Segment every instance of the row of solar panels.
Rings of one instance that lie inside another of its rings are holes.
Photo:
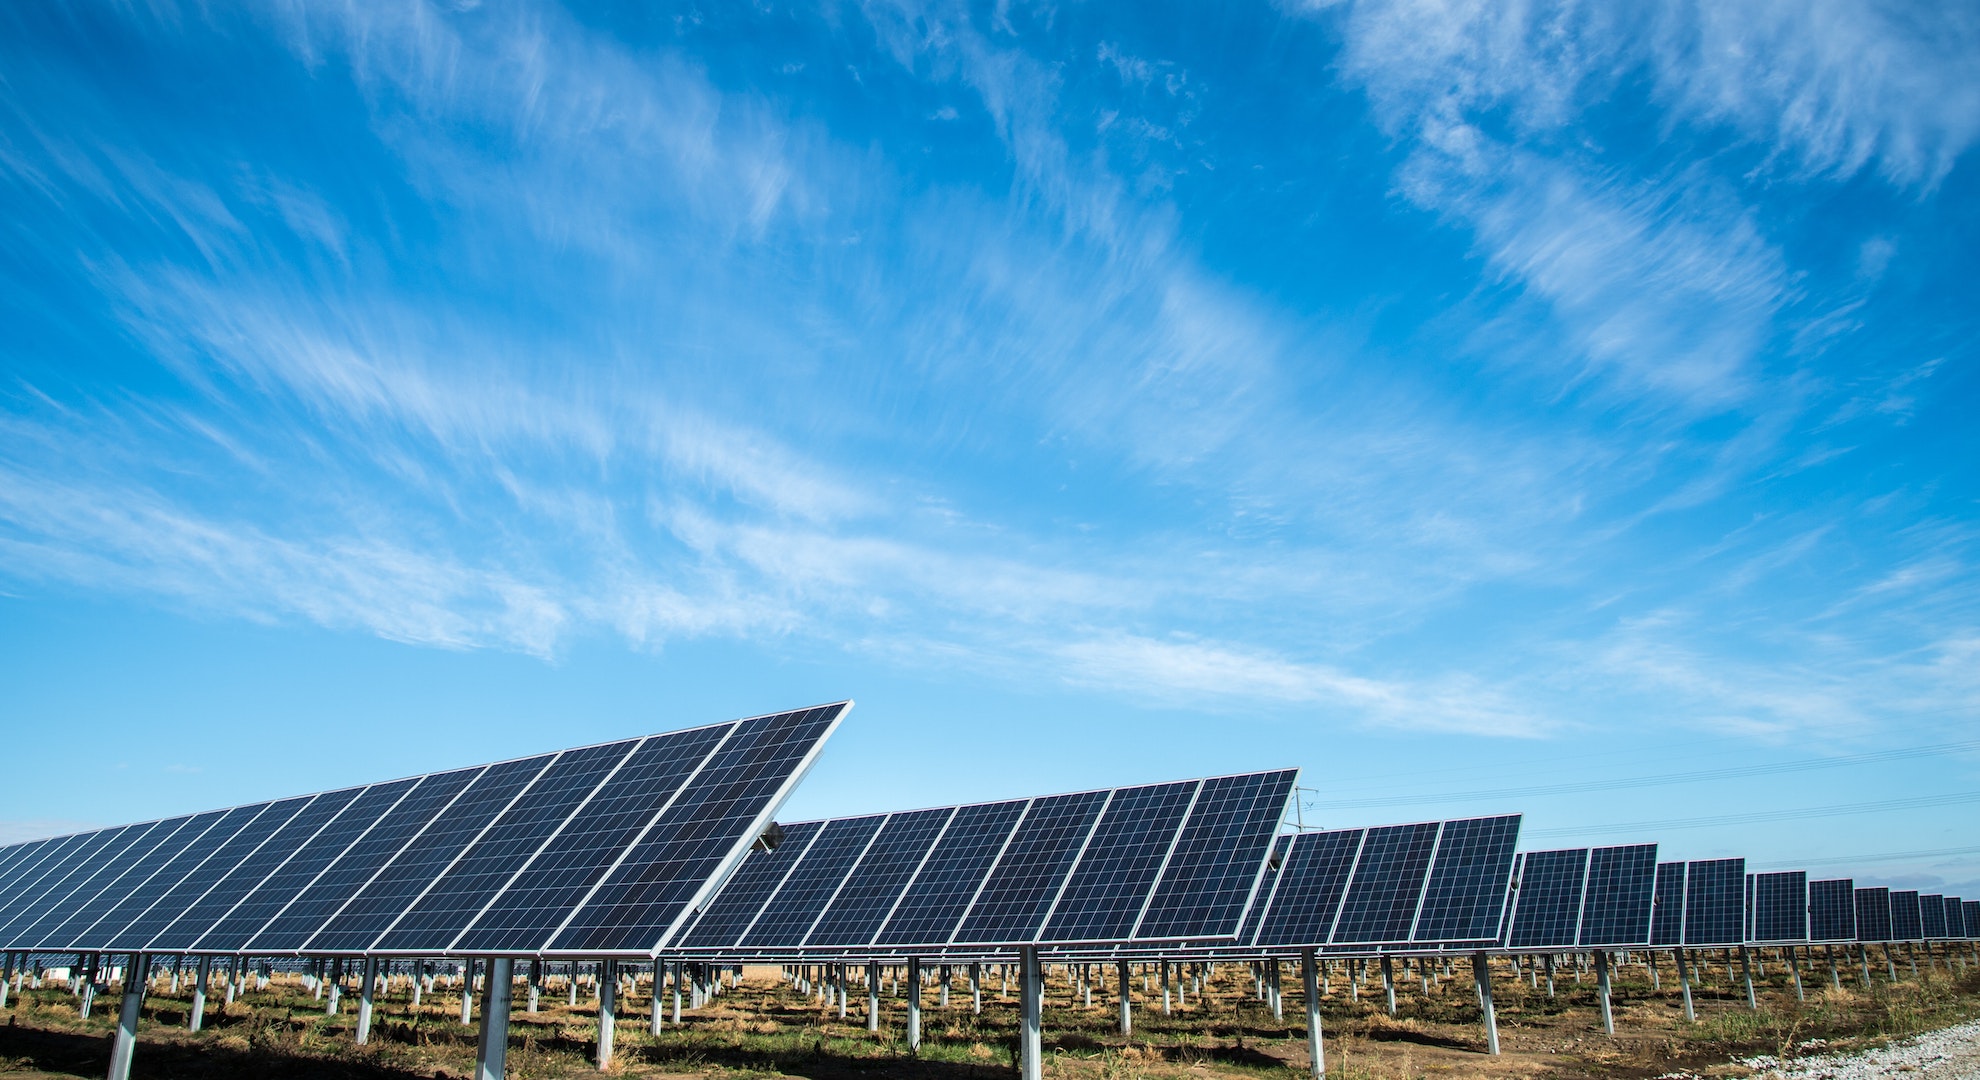
[[[851,704],[841,703],[507,762],[0,848],[0,950],[41,952],[132,951],[285,954],[788,955],[912,950],[989,951],[1030,944],[1072,951],[1322,948],[1332,953],[1460,948],[1544,949],[1930,939],[1980,935],[1980,902],[1808,880],[1803,872],[1747,875],[1742,859],[1657,863],[1655,844],[1518,853],[1519,815],[1277,835],[1298,778],[1289,770],[765,827]]]
[[[681,937],[681,949],[715,952],[776,953],[824,949],[855,951],[895,947],[976,947],[1039,944],[1164,942],[1234,935],[1251,903],[1298,777],[1296,769],[1180,782],[792,824],[773,849],[753,853]]]
[[[846,702],[419,777],[0,847],[0,949],[11,951],[114,951],[355,954],[522,953],[593,955],[652,952],[668,943],[711,887],[760,834],[849,707]]]

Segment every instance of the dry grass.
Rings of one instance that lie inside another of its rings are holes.
[[[1372,979],[1352,1002],[1337,971],[1324,1006],[1328,1076],[1352,1080],[1440,1077],[1652,1077],[1680,1069],[1704,1075],[1737,1075],[1731,1059],[1761,1052],[1787,1058],[1806,1051],[1871,1044],[1980,1015],[1980,968],[1961,975],[1927,969],[1919,980],[1832,989],[1810,972],[1807,1001],[1796,1001],[1784,972],[1770,962],[1759,1011],[1746,1009],[1743,986],[1710,969],[1695,990],[1700,1019],[1685,1023],[1672,977],[1655,991],[1639,965],[1620,970],[1615,981],[1616,1037],[1601,1033],[1591,976],[1580,987],[1564,972],[1553,999],[1502,967],[1494,978],[1503,1054],[1488,1058],[1468,970],[1461,961],[1453,978],[1439,978],[1426,995],[1414,977],[1399,980],[1399,1016],[1385,1016],[1379,982]],[[925,995],[924,1043],[915,1055],[903,1043],[904,1003],[883,998],[883,1030],[868,1034],[858,994],[848,1021],[770,979],[755,979],[653,1038],[646,1033],[644,996],[622,1007],[613,1074],[739,1080],[791,1076],[822,1080],[897,1077],[925,1080],[1006,1080],[1013,1071],[1015,1006],[990,982],[981,1016],[971,1014],[967,991],[956,992],[946,1010]],[[227,1009],[210,1008],[205,1032],[185,1032],[186,1002],[161,995],[148,998],[137,1075],[157,1078],[322,1077],[399,1079],[467,1076],[473,1059],[473,1031],[459,1023],[457,997],[437,992],[416,1010],[399,996],[381,1001],[371,1045],[353,1045],[354,1003],[333,1018],[295,982],[282,982]],[[1253,983],[1244,965],[1224,965],[1211,994],[1168,1017],[1138,999],[1132,1038],[1115,1031],[1116,1005],[1098,993],[1091,1008],[1080,1007],[1061,978],[1048,983],[1046,1070],[1063,1080],[1290,1080],[1308,1069],[1305,1035],[1296,998],[1281,1021],[1252,996]],[[16,997],[0,1030],[0,1078],[102,1075],[115,1000],[100,998],[93,1017],[81,1019],[67,993],[53,987]],[[510,1076],[526,1079],[591,1076],[595,1017],[590,1000],[570,1009],[561,994],[546,994],[539,1014],[517,1011],[511,1031]]]

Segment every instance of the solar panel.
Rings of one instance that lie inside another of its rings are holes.
[[[1962,939],[1968,936],[1964,915],[1963,903],[1959,897],[1949,896],[1944,898],[1946,927],[1945,932],[1946,937],[1954,939]]]
[[[843,703],[634,740],[0,848],[0,947],[8,950],[409,953],[555,951],[556,942],[574,934],[588,953],[649,953],[666,943],[699,898],[738,860],[850,705]]]
[[[1809,900],[1809,939],[1814,942],[1847,942],[1856,940],[1856,924],[1855,891],[1852,879],[1827,879],[1810,882],[1808,886]]]
[[[825,832],[773,890],[762,889],[754,866],[776,855],[753,854],[740,874],[716,893],[686,941],[699,948],[786,955],[809,949],[936,946],[993,947],[1039,942],[1138,941],[1235,937],[1242,925],[1298,774],[1287,770],[832,821],[810,825]],[[731,934],[741,919],[750,929]]]
[[[444,872],[423,878],[423,890],[382,933],[374,935],[365,948],[414,953],[446,950],[517,873],[518,861],[538,853],[560,824],[570,819],[640,744],[638,739],[563,752],[476,836],[458,850]]]
[[[1863,942],[1887,942],[1895,940],[1892,933],[1892,908],[1890,891],[1883,887],[1864,887],[1855,890],[1857,939]]]
[[[1180,940],[1198,937],[1232,937],[1237,933],[1261,879],[1273,839],[1278,832],[1297,781],[1298,770],[1279,770],[1205,780],[1132,937],[1137,940]]]
[[[1920,937],[1927,939],[1944,939],[1947,935],[1947,930],[1943,894],[1921,894],[1919,897],[1921,930]]]
[[[1068,873],[1080,857],[1112,791],[1099,791],[1034,800],[951,941],[959,943],[993,943],[1034,940]]]
[[[1588,874],[1589,848],[1575,848],[1524,853],[1508,946],[1517,949],[1556,947],[1572,947],[1576,942],[1584,890]]]
[[[1316,945],[1328,942],[1366,829],[1351,829],[1306,833],[1292,837],[1253,938],[1254,943],[1268,945]]]
[[[696,776],[717,749],[737,734],[733,725],[719,725],[669,733],[644,740],[574,815],[563,824],[454,942],[452,948],[464,952],[532,951],[554,935],[571,912],[611,870],[618,859],[653,820],[656,807],[666,806]]]
[[[128,921],[120,930],[108,931],[107,947],[114,950],[148,949],[173,920],[191,909],[217,886],[227,871],[239,865],[310,803],[309,796],[262,804],[250,820],[212,851],[201,865],[158,894],[148,907]]]
[[[546,951],[580,953],[648,951],[666,941],[728,865],[745,853],[845,710],[842,704],[738,722],[733,733],[643,833],[549,943]]]
[[[1753,927],[1750,940],[1769,944],[1800,943],[1810,939],[1809,911],[1810,901],[1807,876],[1804,870],[1758,874],[1754,876],[1754,906]]]
[[[1969,939],[1980,938],[1980,900],[1963,900],[1962,905],[1962,912],[1964,921],[1965,935]]]
[[[855,946],[869,943],[937,840],[957,812],[953,807],[891,815],[836,897],[820,916],[805,943],[826,946]]]
[[[1125,789],[1115,794],[1056,904],[1052,920],[1043,928],[1042,939],[1058,941],[1104,941],[1130,938],[1149,898],[1151,887],[1176,846],[1178,829],[1196,801],[1200,786],[1192,782]]]
[[[885,821],[883,814],[828,822],[803,856],[776,889],[744,935],[743,946],[753,947],[803,941],[823,910],[832,900],[857,860],[863,855]]]
[[[1745,940],[1745,875],[1743,858],[1692,861],[1687,866],[1683,942],[1686,946],[1739,945]]]
[[[946,943],[1027,807],[1028,800],[970,805],[956,808],[951,821],[876,934],[875,940],[904,946]]]
[[[785,878],[804,857],[810,845],[822,831],[822,822],[805,822],[784,827],[781,841],[773,850],[752,852],[682,936],[682,948],[717,949],[735,946],[761,909]]]
[[[1427,883],[1410,938],[1413,943],[1490,942],[1498,937],[1521,818],[1517,815],[1445,821],[1442,826]]]
[[[1366,833],[1331,940],[1334,944],[1406,943],[1427,876],[1441,822],[1371,828]]]
[[[1687,887],[1687,864],[1680,861],[1658,863],[1656,870],[1650,944],[1657,946],[1677,946],[1683,944],[1684,904]]]
[[[1898,941],[1917,941],[1923,939],[1923,924],[1919,892],[1911,890],[1890,892],[1891,925],[1891,939]]]
[[[1657,868],[1655,843],[1597,848],[1590,853],[1588,879],[1582,911],[1578,944],[1582,947],[1632,947],[1649,945]]]

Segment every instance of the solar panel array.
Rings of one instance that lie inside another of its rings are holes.
[[[1635,947],[1650,944],[1657,877],[1656,844],[1530,852],[1521,854],[1503,944],[1512,949]]]
[[[755,852],[703,908],[679,941],[689,952],[788,955],[801,952],[1148,942],[1235,937],[1247,912],[1296,784],[1297,770],[1276,771],[791,825],[775,850]]]
[[[1498,940],[1521,819],[1519,814],[1372,828],[1306,832],[1293,837],[1284,847],[1256,916],[1247,922],[1242,944],[1263,947],[1328,947],[1340,952],[1371,948],[1492,942]]]
[[[851,705],[842,703],[479,766],[0,848],[0,950],[53,952],[112,951],[351,954],[649,954],[669,941],[711,881],[743,855]]]

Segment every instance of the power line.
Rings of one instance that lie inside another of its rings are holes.
[[[1851,766],[1967,752],[1980,750],[1980,740],[1974,740],[1872,752],[1831,758],[1795,760],[1629,778],[1580,781],[1553,785],[1387,796],[1365,799],[1316,801],[1305,806],[1314,810],[1367,808],[1414,804],[1477,801],[1500,801],[1517,798],[1577,794],[1622,789],[1705,782]]]

